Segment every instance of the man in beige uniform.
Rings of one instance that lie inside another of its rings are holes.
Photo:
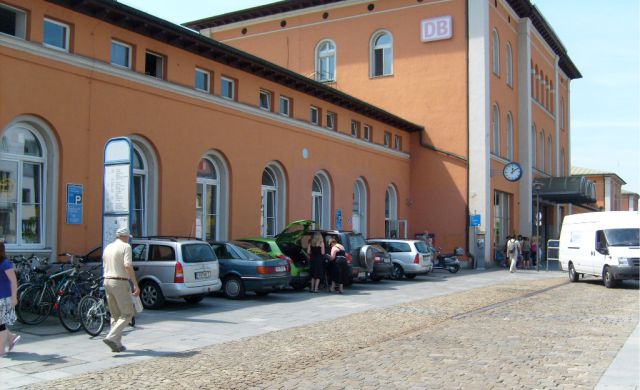
[[[130,322],[135,313],[132,301],[129,282],[131,281],[133,285],[133,295],[139,296],[139,290],[132,262],[132,249],[128,242],[130,237],[128,228],[121,228],[116,233],[116,240],[105,247],[103,254],[104,284],[109,308],[111,315],[111,327],[110,331],[103,341],[111,348],[112,352],[121,352],[126,350],[121,341],[123,330]]]

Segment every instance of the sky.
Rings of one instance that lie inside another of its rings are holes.
[[[532,0],[556,33],[583,77],[572,81],[570,100],[571,152],[571,165],[615,173],[628,183],[622,189],[640,194],[640,2],[636,0]],[[209,0],[124,0],[120,2],[178,24],[274,2],[270,0]]]

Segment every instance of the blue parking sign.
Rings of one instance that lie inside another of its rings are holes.
[[[474,215],[470,215],[470,224],[469,226],[473,227],[477,227],[481,226],[481,215],[479,214],[472,214]]]
[[[83,186],[80,184],[67,184],[67,205],[66,224],[82,224],[83,218]]]

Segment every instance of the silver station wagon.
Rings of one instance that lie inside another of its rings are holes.
[[[426,274],[432,271],[433,267],[432,258],[432,254],[428,249],[426,245],[423,241],[417,240],[389,239],[369,239],[368,242],[372,244],[377,244],[383,247],[390,255],[394,264],[393,279],[401,279],[403,276],[409,279],[412,279],[421,274]]]
[[[207,294],[220,290],[222,285],[219,276],[219,263],[211,247],[207,242],[191,238],[171,237],[143,237],[130,239],[133,253],[133,263],[141,292],[140,296],[143,306],[148,309],[156,309],[163,306],[166,298],[177,299],[183,299],[191,303],[196,303],[202,300]],[[97,247],[82,258],[83,263],[89,264],[102,261],[102,247]]]

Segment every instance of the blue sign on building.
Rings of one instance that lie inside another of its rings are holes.
[[[337,209],[336,212],[336,218],[335,216],[336,222],[336,229],[338,230],[342,230],[343,226],[342,219],[342,213],[341,209]]]
[[[83,224],[83,186],[80,184],[67,184],[67,205],[66,224]]]
[[[472,214],[474,215],[470,215],[470,226],[473,227],[477,227],[481,226],[481,215],[479,214]]]

